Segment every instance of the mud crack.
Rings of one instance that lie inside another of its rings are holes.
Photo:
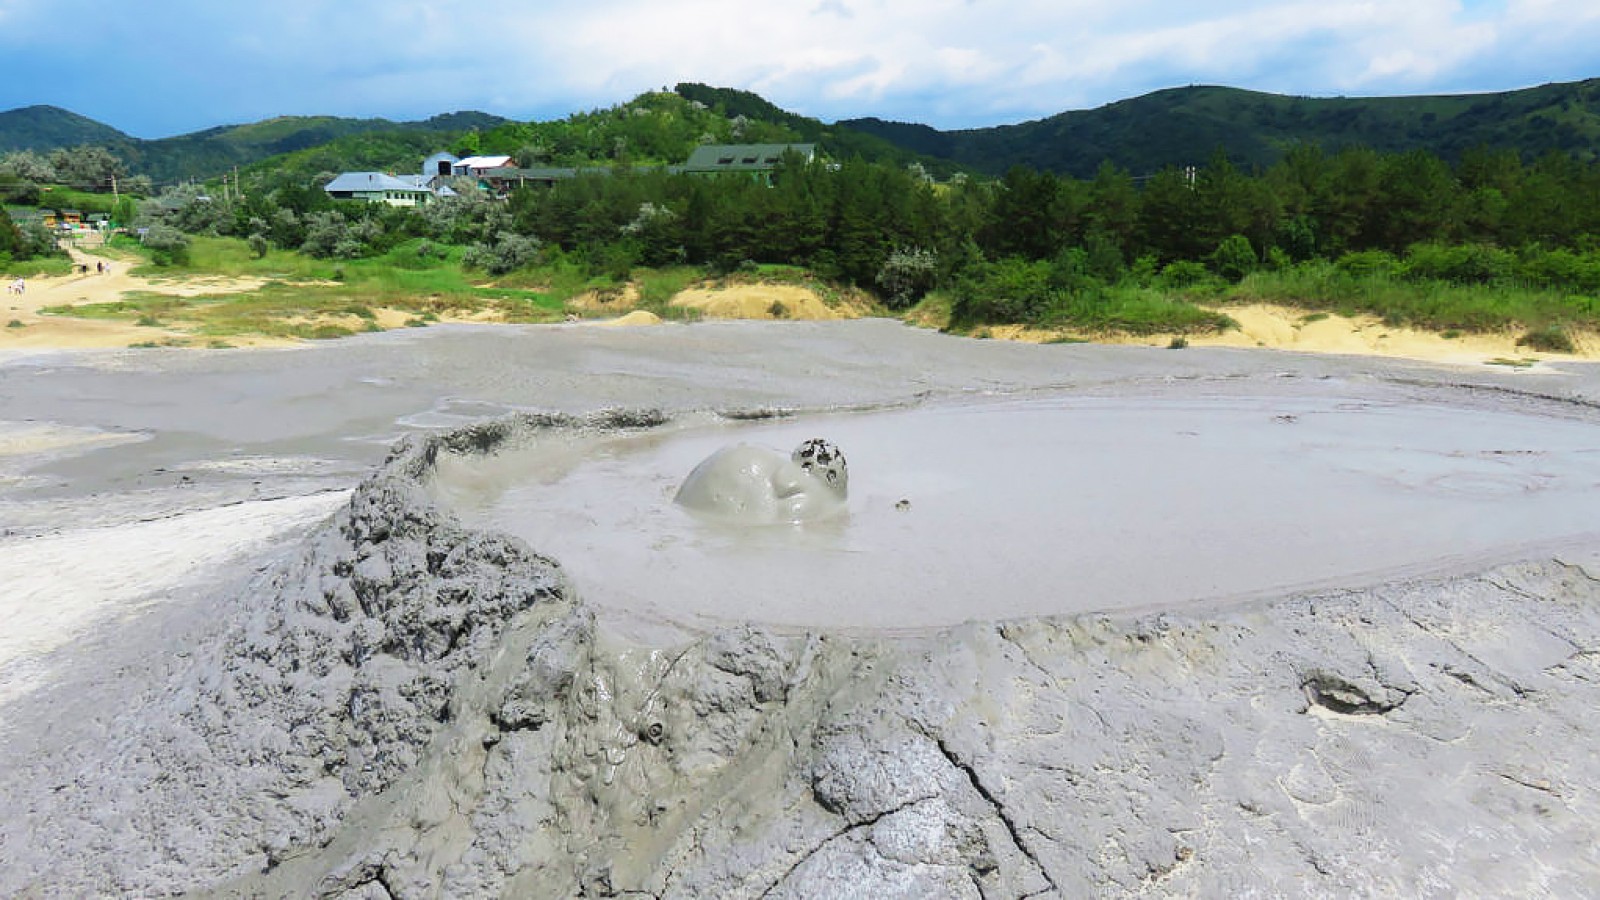
[[[768,897],[788,880],[800,867],[835,841],[861,830],[875,826],[881,820],[934,798],[933,794],[909,800],[893,808],[875,814],[864,820],[840,829],[831,834],[798,858],[770,885],[758,896],[763,899]]]
[[[983,783],[974,767],[961,759],[946,743],[942,737],[934,737],[935,744],[950,764],[966,775],[967,779],[974,789],[992,808],[1018,850],[1033,863],[1049,886],[1048,892],[1060,893],[1060,889],[1050,872],[1042,865],[1034,850],[1024,842],[1022,830],[1009,814],[1003,804]]]

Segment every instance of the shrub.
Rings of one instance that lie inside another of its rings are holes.
[[[1121,247],[1114,236],[1099,228],[1091,228],[1084,241],[1085,261],[1087,273],[1108,283],[1113,283],[1121,279],[1127,272],[1127,264]]]
[[[1375,277],[1384,278],[1391,277],[1399,271],[1399,262],[1388,252],[1374,250],[1349,253],[1339,258],[1336,264],[1338,269],[1348,275],[1359,278]]]
[[[252,255],[255,259],[261,259],[265,257],[270,247],[268,239],[262,233],[251,233],[247,239],[247,243],[251,251]]]
[[[523,267],[535,259],[540,245],[536,239],[510,232],[501,232],[493,243],[478,243],[469,248],[462,258],[463,264],[469,267],[480,269],[491,275],[502,275]]]
[[[1161,269],[1160,280],[1164,286],[1173,289],[1181,289],[1200,284],[1208,280],[1209,274],[1205,267],[1197,262],[1186,260],[1180,260],[1170,263]]]
[[[1440,280],[1458,284],[1485,284],[1508,276],[1513,272],[1515,260],[1510,253],[1495,247],[1480,244],[1462,245],[1425,244],[1412,245],[1402,271],[1408,278]]]
[[[1221,277],[1233,282],[1238,282],[1257,268],[1259,260],[1248,239],[1242,235],[1234,234],[1223,240],[1209,258],[1212,270]]]
[[[1549,352],[1572,353],[1576,350],[1573,340],[1565,329],[1555,324],[1548,324],[1528,331],[1516,341],[1517,346],[1526,346],[1536,350]]]
[[[1534,246],[1523,249],[1516,267],[1516,276],[1541,287],[1560,288],[1592,293],[1600,293],[1600,253],[1578,253],[1562,248],[1548,250]]]
[[[161,224],[156,224],[149,227],[142,239],[143,245],[151,251],[153,262],[158,266],[185,265],[189,260],[189,251],[190,241],[187,235],[172,226]]]
[[[337,211],[322,211],[308,214],[305,218],[304,238],[300,250],[313,257],[325,259],[335,257],[342,244],[349,242],[351,238],[348,225],[343,215]]]
[[[42,191],[39,185],[35,182],[0,174],[0,203],[31,206],[38,204],[42,195]]]
[[[937,279],[938,259],[936,251],[915,247],[894,249],[886,258],[875,278],[876,282],[885,292],[884,300],[891,308],[902,309],[913,305],[934,287]]]
[[[1286,219],[1279,223],[1276,237],[1277,243],[1293,262],[1303,262],[1316,255],[1317,243],[1313,220],[1308,216],[1301,215],[1290,219]]]
[[[1051,286],[1052,265],[1048,262],[1031,262],[1020,258],[1013,257],[977,266],[963,281],[952,311],[953,323],[963,325],[986,323],[1035,323],[1042,319],[1057,297]]]

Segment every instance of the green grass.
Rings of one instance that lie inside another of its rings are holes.
[[[643,269],[635,271],[634,276],[640,291],[640,307],[666,318],[680,315],[683,311],[669,306],[670,299],[704,277],[705,273],[698,268],[684,267],[672,267],[663,269]]]
[[[109,213],[114,210],[115,198],[112,194],[92,193],[58,185],[43,185],[37,206],[42,209],[74,209],[86,213],[90,212]]]
[[[1306,263],[1286,271],[1253,273],[1221,297],[1224,303],[1267,303],[1344,315],[1374,315],[1391,326],[1406,325],[1443,332],[1476,333],[1566,325],[1600,328],[1600,298],[1514,284],[1455,284],[1433,280],[1410,281],[1379,275],[1352,275],[1328,263]]]
[[[262,279],[264,285],[253,291],[187,299],[133,295],[120,302],[48,310],[56,314],[135,321],[143,317],[192,323],[199,334],[225,336],[250,333],[279,337],[323,339],[378,329],[376,309],[393,308],[429,322],[451,314],[465,315],[493,308],[513,322],[545,322],[559,319],[565,297],[537,287],[535,278],[523,279],[524,288],[506,279],[490,284],[477,283],[460,267],[460,248],[438,248],[444,255],[418,258],[416,241],[403,243],[382,256],[355,260],[319,260],[293,252],[274,249],[257,259],[243,240],[198,236],[192,239],[188,263],[172,266],[138,265],[133,272],[156,281],[201,276],[218,276]],[[114,240],[112,249],[148,258],[147,252],[133,239]],[[282,320],[355,316],[354,323],[305,322],[291,323]]]
[[[1119,284],[1097,291],[1088,291],[1060,300],[1045,314],[1042,324],[1090,332],[1147,335],[1167,333],[1206,333],[1223,331],[1238,325],[1225,315],[1203,308],[1182,296],[1131,284]]]
[[[925,295],[915,304],[901,313],[901,318],[912,325],[943,330],[948,328],[953,318],[955,301],[954,296],[947,291],[935,290]]]
[[[69,257],[63,256],[38,257],[20,261],[7,259],[0,265],[0,277],[8,283],[18,277],[25,279],[46,276],[54,276],[70,274],[72,265]]]

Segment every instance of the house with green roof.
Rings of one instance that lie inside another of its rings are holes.
[[[817,146],[813,143],[733,144],[728,145],[710,144],[697,147],[682,166],[674,167],[676,171],[691,175],[738,174],[768,178],[786,153],[796,153],[808,163],[815,158]]]

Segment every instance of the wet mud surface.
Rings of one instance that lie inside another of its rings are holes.
[[[1362,587],[1405,574],[1477,564],[1600,537],[1600,431],[1593,420],[1516,412],[1501,405],[1394,396],[1345,384],[1345,396],[1272,397],[1168,387],[1161,396],[1089,397],[1050,394],[702,427],[616,437],[587,447],[582,460],[557,466],[536,447],[503,458],[443,467],[439,491],[469,525],[508,531],[558,558],[589,602],[623,628],[630,616],[701,628],[744,622],[783,626],[901,629],[1023,617],[1165,606],[1336,586]],[[847,447],[854,486],[844,515],[798,524],[727,525],[690,514],[671,498],[696,462],[732,443],[788,448],[816,434]],[[548,456],[565,460],[571,451],[552,439]]]
[[[265,353],[119,353],[10,358],[0,369],[0,433],[91,432],[114,438],[8,455],[0,555],[42,540],[105,549],[149,521],[351,489],[325,521],[285,525],[273,545],[125,598],[75,639],[27,661],[40,686],[0,706],[0,894],[388,897],[1045,897],[1175,895],[1580,895],[1600,877],[1600,768],[1590,715],[1600,696],[1600,548],[1592,539],[1597,376],[1581,365],[1528,374],[1241,351],[1002,345],[856,322],[649,329],[444,329]],[[850,510],[832,531],[718,532],[672,515],[671,490],[705,453],[729,438],[786,447],[814,435],[836,440],[851,457]],[[808,602],[769,583],[824,576],[836,556],[875,564],[838,570],[840,601]],[[741,579],[764,588],[740,616],[713,587]],[[730,557],[769,563],[742,573],[718,568]]]

